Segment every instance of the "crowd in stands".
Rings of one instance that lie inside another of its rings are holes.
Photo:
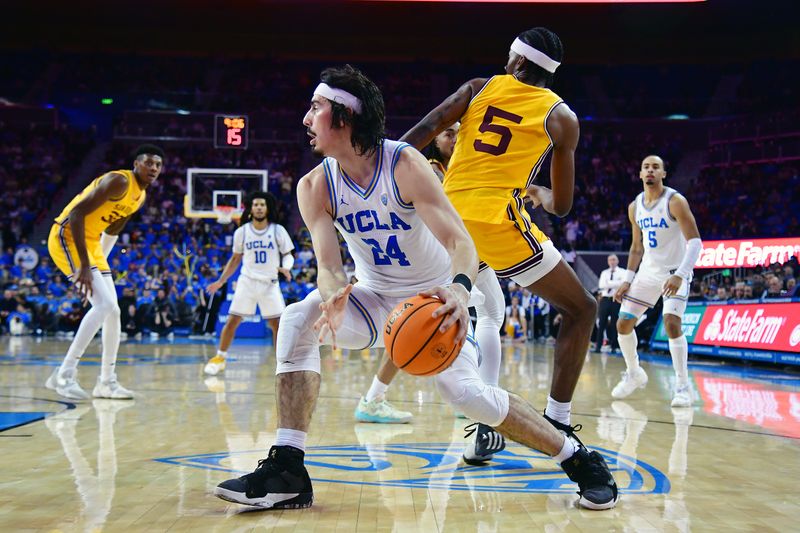
[[[163,114],[149,122],[131,113],[117,121],[118,139],[91,176],[72,176],[94,143],[93,135],[62,126],[0,127],[0,179],[6,192],[0,200],[0,288],[4,289],[0,320],[4,332],[20,321],[29,330],[73,332],[86,308],[37,242],[30,244],[41,260],[30,272],[14,256],[25,245],[35,223],[47,224],[44,215],[53,204],[64,205],[69,199],[61,195],[67,178],[89,180],[107,170],[130,167],[130,151],[137,136],[171,137],[179,140],[159,141],[168,153],[164,173],[151,189],[146,207],[128,225],[110,259],[118,290],[125,332],[134,336],[147,331],[168,335],[177,327],[194,330],[209,305],[203,289],[218,276],[229,256],[233,226],[184,217],[187,167],[268,169],[270,189],[282,208],[275,218],[295,235],[296,261],[292,279],[281,282],[288,303],[302,298],[315,287],[316,267],[307,230],[299,228],[293,193],[307,146],[280,137],[288,124],[302,134],[300,122],[321,65],[235,59],[208,61],[196,58],[120,58],[111,55],[102,57],[72,56],[61,57],[47,100],[79,107],[99,95],[111,95],[124,108],[160,110]],[[570,260],[577,250],[627,250],[632,236],[626,206],[642,189],[638,170],[644,154],[661,154],[671,173],[687,150],[688,141],[680,136],[645,131],[635,135],[621,133],[614,123],[584,120],[576,160],[575,203],[568,218],[549,217],[547,231]],[[745,164],[727,159],[724,165],[716,164],[715,151],[752,125],[747,117],[722,123],[709,134],[709,163],[682,192],[688,197],[704,239],[800,235],[800,180],[797,160]],[[610,107],[601,104],[583,81],[603,74],[592,69],[566,68],[554,88],[583,116],[609,110],[627,117],[655,117],[678,112],[700,116],[723,71],[704,72],[691,67],[618,67],[613,76],[601,75]],[[451,65],[446,69],[423,62],[387,66],[372,62],[362,66],[385,92],[389,134],[397,136],[468,78],[490,74],[498,69],[471,65]],[[753,272],[742,278],[720,275],[695,281],[692,297],[709,299],[786,297],[796,293],[796,263],[788,272]],[[247,151],[218,150],[198,139],[210,136],[213,124],[197,116],[167,112],[181,105],[193,111],[264,112],[270,119],[267,127],[257,123]],[[546,337],[558,329],[558,314],[543,302],[504,282],[509,312],[509,338]],[[739,91],[750,109],[772,109],[754,84],[746,74]],[[646,69],[653,69],[658,83],[629,84],[624,80],[643,79]],[[797,106],[791,89],[783,88],[780,97],[785,107]],[[23,98],[22,86],[0,85],[12,96]],[[355,268],[343,245],[344,268],[351,277]],[[780,136],[790,122],[778,114],[774,120]],[[132,78],[112,74],[130,70],[133,65],[141,75]],[[45,71],[50,63],[39,56],[32,65]],[[223,90],[230,78],[237,78],[237,91]],[[549,182],[546,163],[537,183]],[[13,70],[15,63],[0,61],[0,69]],[[756,134],[774,134],[772,124]],[[791,80],[797,73],[788,68],[783,75]],[[532,319],[526,327],[522,315]]]

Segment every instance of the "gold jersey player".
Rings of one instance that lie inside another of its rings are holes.
[[[95,179],[67,205],[57,218],[49,234],[48,249],[55,264],[77,287],[80,293],[89,299],[91,307],[84,317],[62,363],[47,380],[46,386],[66,398],[74,400],[88,399],[89,395],[82,389],[77,380],[77,366],[80,358],[97,332],[102,327],[102,365],[93,394],[94,398],[131,399],[134,395],[118,383],[115,368],[121,330],[120,315],[115,288],[110,269],[106,258],[116,242],[118,235],[131,216],[140,209],[146,198],[146,188],[157,179],[162,169],[164,152],[154,145],[142,145],[134,153],[133,171],[125,169],[110,171]]]
[[[548,88],[563,56],[562,44],[554,33],[544,28],[534,28],[519,35],[512,43],[504,75],[468,81],[404,135],[403,140],[415,146],[425,145],[456,120],[461,123],[458,139],[444,181],[445,192],[459,213],[475,243],[484,268],[488,265],[501,277],[509,278],[555,305],[562,312],[563,320],[555,347],[554,371],[545,416],[555,427],[571,435],[574,431],[570,424],[571,401],[582,367],[596,315],[596,301],[581,285],[574,272],[561,257],[548,237],[535,226],[523,206],[526,195],[550,213],[564,217],[571,209],[574,190],[574,153],[579,137],[578,119],[560,97]],[[551,152],[551,189],[532,184],[539,170]]]

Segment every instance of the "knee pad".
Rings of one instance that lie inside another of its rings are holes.
[[[442,398],[471,419],[493,427],[500,425],[508,415],[509,403],[509,395],[505,390],[485,384],[477,374],[472,375],[462,372],[454,372],[446,371],[436,377],[436,385]]]
[[[277,361],[276,374],[300,371],[312,371],[320,374],[320,360],[319,345],[316,332],[312,328],[320,314],[318,306],[321,300],[313,298],[306,298],[305,300],[290,305],[282,312],[276,344],[276,357]]]

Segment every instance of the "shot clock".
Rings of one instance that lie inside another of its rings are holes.
[[[240,149],[248,149],[249,123],[248,115],[225,115],[219,114],[215,116],[215,127],[214,144],[215,148]]]

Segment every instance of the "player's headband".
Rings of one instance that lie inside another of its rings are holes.
[[[510,49],[514,52],[524,57],[528,60],[539,66],[550,73],[554,73],[561,63],[554,60],[539,50],[529,45],[518,38],[516,38],[512,44]]]
[[[314,95],[318,95],[345,106],[350,109],[356,114],[360,114],[362,110],[362,104],[361,100],[352,94],[341,89],[331,87],[325,83],[320,83],[314,91]]]

